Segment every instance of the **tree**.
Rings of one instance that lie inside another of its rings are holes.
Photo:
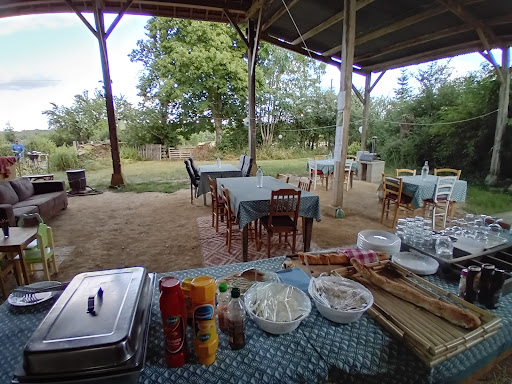
[[[9,143],[13,143],[15,140],[16,136],[14,132],[14,128],[12,126],[9,121],[8,121],[5,126],[4,131],[4,137],[5,141]]]
[[[219,146],[222,136],[223,124],[231,118],[241,118],[245,116],[245,102],[247,91],[247,65],[244,60],[245,46],[233,29],[223,24],[178,19],[152,18],[146,25],[148,40],[137,42],[138,49],[132,51],[130,56],[132,61],[142,62],[145,70],[139,81],[140,94],[146,102],[159,110],[162,123],[172,130],[181,129],[181,133],[186,137],[193,133],[211,127],[212,119],[216,135],[216,142]]]

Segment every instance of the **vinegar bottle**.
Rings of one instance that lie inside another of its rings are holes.
[[[160,306],[165,338],[165,361],[168,366],[174,368],[183,366],[186,362],[188,355],[188,350],[186,342],[186,317],[185,298],[178,279],[173,277],[165,277],[160,280],[159,286],[160,288]]]
[[[240,288],[233,288],[231,292],[231,299],[228,306],[228,330],[229,344],[231,348],[235,350],[243,348],[245,345],[245,311],[242,303],[240,299]]]

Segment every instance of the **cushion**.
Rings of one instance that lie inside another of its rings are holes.
[[[17,194],[20,202],[21,201],[25,200],[28,198],[34,195],[34,188],[32,184],[29,179],[25,178],[18,178],[11,181],[10,182],[11,185],[14,190]]]
[[[1,183],[0,184],[0,204],[11,204],[11,205],[15,204],[19,202],[19,198],[17,194],[13,188],[10,182],[3,182]]]
[[[17,222],[18,218],[25,214],[39,213],[38,207],[33,205],[27,205],[29,206],[14,207],[13,212],[15,217]]]

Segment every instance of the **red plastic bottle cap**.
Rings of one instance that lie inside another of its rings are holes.
[[[180,284],[180,280],[172,276],[165,276],[160,279],[159,284],[159,288],[161,292],[164,288],[168,289],[172,289],[176,287],[176,286],[181,288]]]

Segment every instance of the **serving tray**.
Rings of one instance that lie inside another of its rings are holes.
[[[370,315],[395,337],[400,340],[428,366],[432,367],[465,350],[496,333],[501,325],[501,319],[497,316],[474,305],[469,303],[453,294],[446,291],[409,271],[390,261],[381,261],[376,263],[366,264],[376,272],[401,283],[428,296],[458,305],[478,316],[481,320],[481,326],[473,330],[464,329],[426,310],[395,296],[379,287],[370,283],[357,273],[354,267],[344,267],[333,270],[333,274],[353,279],[365,285],[372,293],[374,297],[374,305],[367,311]]]

